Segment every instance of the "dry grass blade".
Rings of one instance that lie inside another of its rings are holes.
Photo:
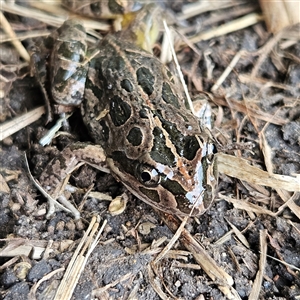
[[[212,92],[216,91],[225,80],[231,72],[239,60],[245,52],[245,51],[242,50],[236,53],[236,54],[228,66],[222,74],[216,81],[216,82],[211,89]]]
[[[165,300],[169,300],[170,298],[166,295],[162,289],[161,282],[156,278],[154,273],[152,269],[150,263],[147,268],[148,272],[149,281],[152,287],[159,296],[161,299]]]
[[[280,186],[276,186],[274,187],[278,194],[282,199],[285,203],[293,212],[296,215],[300,218],[300,209],[298,205],[294,202],[294,198],[296,199],[297,195],[300,190],[300,175],[298,174],[296,178],[298,189],[296,190],[292,190],[296,192],[291,198],[284,190],[291,191],[286,188],[287,187]],[[262,150],[262,152],[264,156],[265,165],[268,172],[269,176],[276,176],[273,172],[272,155],[271,149],[267,141],[263,132],[261,132],[260,136],[259,134],[260,140],[260,146]],[[282,209],[281,207],[279,211],[283,210]]]
[[[203,40],[208,40],[212,38],[224,35],[238,30],[246,28],[255,24],[263,20],[262,16],[256,13],[252,13],[245,16],[235,20],[227,23],[211,30],[209,30],[200,34],[189,39],[191,43],[197,43]]]
[[[234,4],[232,1],[197,1],[197,2],[189,4],[183,6],[182,10],[182,14],[178,15],[178,19],[181,20],[185,20],[203,13],[211,11],[218,10],[234,6]],[[236,1],[235,5],[239,5],[243,1]]]
[[[268,186],[277,189],[277,188],[282,189],[289,191],[296,192],[300,192],[300,177],[295,177],[283,175],[275,174],[271,174],[256,167],[249,165],[246,159],[236,157],[222,153],[217,153],[218,161],[218,166],[219,172],[223,173],[229,176],[233,177],[249,182],[260,185]]]
[[[227,102],[224,100],[220,98],[214,98],[213,101],[216,105],[229,107],[232,109],[247,115],[252,118],[256,118],[277,125],[283,125],[285,124],[289,121],[278,116],[274,115],[264,112],[263,111],[256,108],[249,107],[239,101],[232,99],[227,99]],[[249,103],[250,101],[251,103],[251,99],[247,99]]]
[[[67,19],[67,15],[62,17],[54,16],[52,16],[39,10],[26,7],[17,5],[18,4],[9,4],[2,1],[1,4],[1,9],[5,12],[7,12],[25,17],[31,18],[33,17],[38,20],[45,23],[53,26],[57,26],[57,27],[62,24],[65,19]]]
[[[185,217],[183,221],[181,223],[176,232],[173,236],[172,238],[167,245],[163,250],[156,258],[153,263],[155,264],[164,257],[167,253],[172,247],[178,239],[179,238],[184,227],[185,226],[188,219],[188,217]]]
[[[30,61],[30,57],[27,51],[19,40],[17,40],[15,32],[14,32],[9,23],[1,11],[0,12],[0,24],[1,24],[3,29],[10,38],[12,43],[20,55],[24,60],[28,62]],[[2,2],[1,3],[2,5]]]
[[[70,262],[55,296],[54,300],[64,300],[71,299],[74,290],[81,274],[84,268],[88,258],[91,253],[94,249],[98,242],[100,234],[101,234],[106,224],[106,221],[104,221],[102,226],[94,239],[94,235],[98,229],[99,225],[98,217],[94,216],[91,221],[89,226],[86,232],[73,255],[73,256]],[[88,252],[84,255],[84,253],[89,246]]]
[[[163,24],[168,38],[169,40],[169,44],[172,55],[173,58],[177,69],[177,73],[180,79],[180,81],[184,90],[184,92],[187,98],[188,104],[189,102],[189,107],[193,114],[195,115],[195,113],[192,101],[189,94],[188,89],[186,84],[176,55],[175,50],[172,44],[172,41],[170,31],[165,20],[163,20]]]
[[[53,276],[60,272],[64,271],[64,268],[60,268],[53,271],[46,275],[32,286],[30,290],[30,292],[28,296],[28,300],[35,300],[37,299],[35,295],[36,292],[38,288],[43,282],[48,280]]]
[[[267,235],[267,231],[265,230],[261,230],[260,233],[260,252],[259,269],[256,275],[256,277],[253,285],[252,290],[249,296],[249,300],[255,300],[259,299],[259,295],[262,283],[266,264],[267,244],[266,239]]]
[[[16,34],[15,39],[21,41],[32,38],[48,36],[49,35],[49,31],[47,30],[34,30],[30,32]],[[6,42],[10,42],[14,39],[13,38],[8,36],[9,35],[1,34],[0,35],[0,39],[2,43]]]
[[[184,227],[178,240],[184,245],[184,247],[191,252],[197,262],[212,280],[218,284],[218,287],[222,292],[228,299],[240,299],[236,291],[231,287],[233,283],[232,277],[228,274],[221,268],[217,266],[215,262],[208,254],[205,250],[191,235]],[[177,231],[181,223],[177,217],[170,215],[157,211],[161,218],[173,233]]]
[[[277,214],[273,212],[258,205],[248,202],[236,199],[234,199],[219,193],[218,196],[220,198],[225,200],[230,203],[232,203],[236,209],[239,209],[258,214],[271,215],[269,216],[275,217]]]
[[[0,139],[1,141],[7,137],[17,132],[23,128],[38,120],[45,112],[45,106],[41,106],[37,108],[11,120],[4,123],[0,125]]]
[[[102,294],[106,292],[109,288],[110,289],[115,286],[121,283],[121,282],[129,280],[131,277],[135,276],[134,274],[130,273],[128,273],[116,280],[108,284],[103,287],[99,288],[93,290],[93,296],[98,296],[101,300],[103,296]]]
[[[64,206],[58,202],[48,194],[32,175],[30,170],[26,154],[25,152],[25,161],[28,172],[28,174],[33,183],[36,187],[43,195],[48,201],[49,206],[48,213],[49,215],[55,211],[55,206],[57,206],[62,210],[66,211],[67,212],[72,212],[77,219],[79,218],[80,214],[77,210],[71,203],[67,201],[63,201]]]
[[[242,243],[245,246],[249,249],[250,249],[250,245],[244,235],[240,232],[236,226],[235,226],[230,222],[226,219],[226,220],[231,227],[233,231],[238,238]]]
[[[298,273],[299,275],[300,269],[300,268],[298,268],[295,266],[291,264],[284,262],[286,261],[281,260],[269,255],[266,256],[269,258],[275,260],[275,261],[280,263],[291,269],[293,269],[299,272]]]

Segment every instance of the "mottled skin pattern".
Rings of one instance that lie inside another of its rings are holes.
[[[62,0],[62,4],[69,10],[75,13],[84,15],[89,17],[96,18],[100,18],[104,19],[106,18],[110,19],[115,18],[126,13],[134,11],[141,8],[140,1],[136,1],[118,0],[96,1],[69,0]]]
[[[81,52],[84,47],[85,43],[81,39],[82,34],[78,32],[72,36],[80,37],[78,41],[58,46],[65,51],[60,53],[56,44],[55,51],[62,57],[66,57],[75,43],[80,43],[83,47],[79,47],[79,55],[73,55],[77,60],[78,67],[71,74],[64,61],[61,68],[57,65],[55,73],[59,74],[60,81],[64,76],[62,70],[68,71],[67,80],[62,83],[56,80],[58,85],[53,86],[53,96],[59,89],[59,93],[63,92],[62,86],[66,85],[66,91],[72,91],[71,83],[77,78],[80,82],[84,82],[84,89],[80,88],[78,94],[73,93],[74,105],[78,104],[79,99],[82,94],[81,114],[90,134],[96,144],[102,146],[105,153],[107,165],[111,173],[139,198],[161,210],[179,215],[197,215],[203,213],[212,201],[217,180],[217,172],[214,157],[215,148],[209,131],[201,127],[198,120],[185,106],[185,99],[182,94],[177,80],[161,62],[151,54],[141,49],[121,33],[106,36],[96,47],[88,52],[87,57],[93,53],[93,58],[82,67],[83,58]],[[80,150],[76,149],[76,161],[86,160]],[[72,22],[67,21],[65,26],[72,31]],[[81,31],[81,27],[77,26],[74,30]],[[61,179],[65,175],[61,174],[56,177]],[[66,92],[66,99],[70,93]],[[81,150],[86,151],[86,146]],[[47,186],[52,185],[49,181]]]

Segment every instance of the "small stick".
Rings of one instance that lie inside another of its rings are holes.
[[[22,115],[4,123],[0,125],[0,141],[1,141],[7,137],[17,132],[23,128],[38,120],[45,112],[45,108],[44,106],[40,106],[40,107],[34,109]]]
[[[11,39],[11,42],[14,46],[20,55],[24,60],[28,62],[30,61],[30,57],[27,51],[19,40],[18,40],[16,35],[14,31],[5,17],[1,11],[0,12],[0,24],[2,24],[2,28]]]

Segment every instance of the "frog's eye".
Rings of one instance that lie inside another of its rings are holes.
[[[139,166],[138,164],[136,171],[136,175],[139,181],[143,184],[148,187],[153,187],[157,186],[160,182],[160,176],[156,169],[148,165],[140,164]]]

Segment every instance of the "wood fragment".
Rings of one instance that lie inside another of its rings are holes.
[[[32,259],[41,259],[43,253],[47,247],[48,241],[44,240],[30,240],[22,238],[9,238],[5,239],[1,239],[0,242],[6,242],[6,245],[0,249],[0,257],[18,257],[22,255],[29,257]],[[59,251],[61,244],[65,244],[65,248],[71,245],[74,242],[70,240],[63,240],[65,241],[55,242],[51,245],[51,252],[55,251]]]
[[[264,19],[267,26],[268,32],[275,34],[284,28],[295,24],[299,23],[300,19],[300,1],[290,1],[282,0],[274,1],[264,0],[260,0],[260,5],[264,15]]]

